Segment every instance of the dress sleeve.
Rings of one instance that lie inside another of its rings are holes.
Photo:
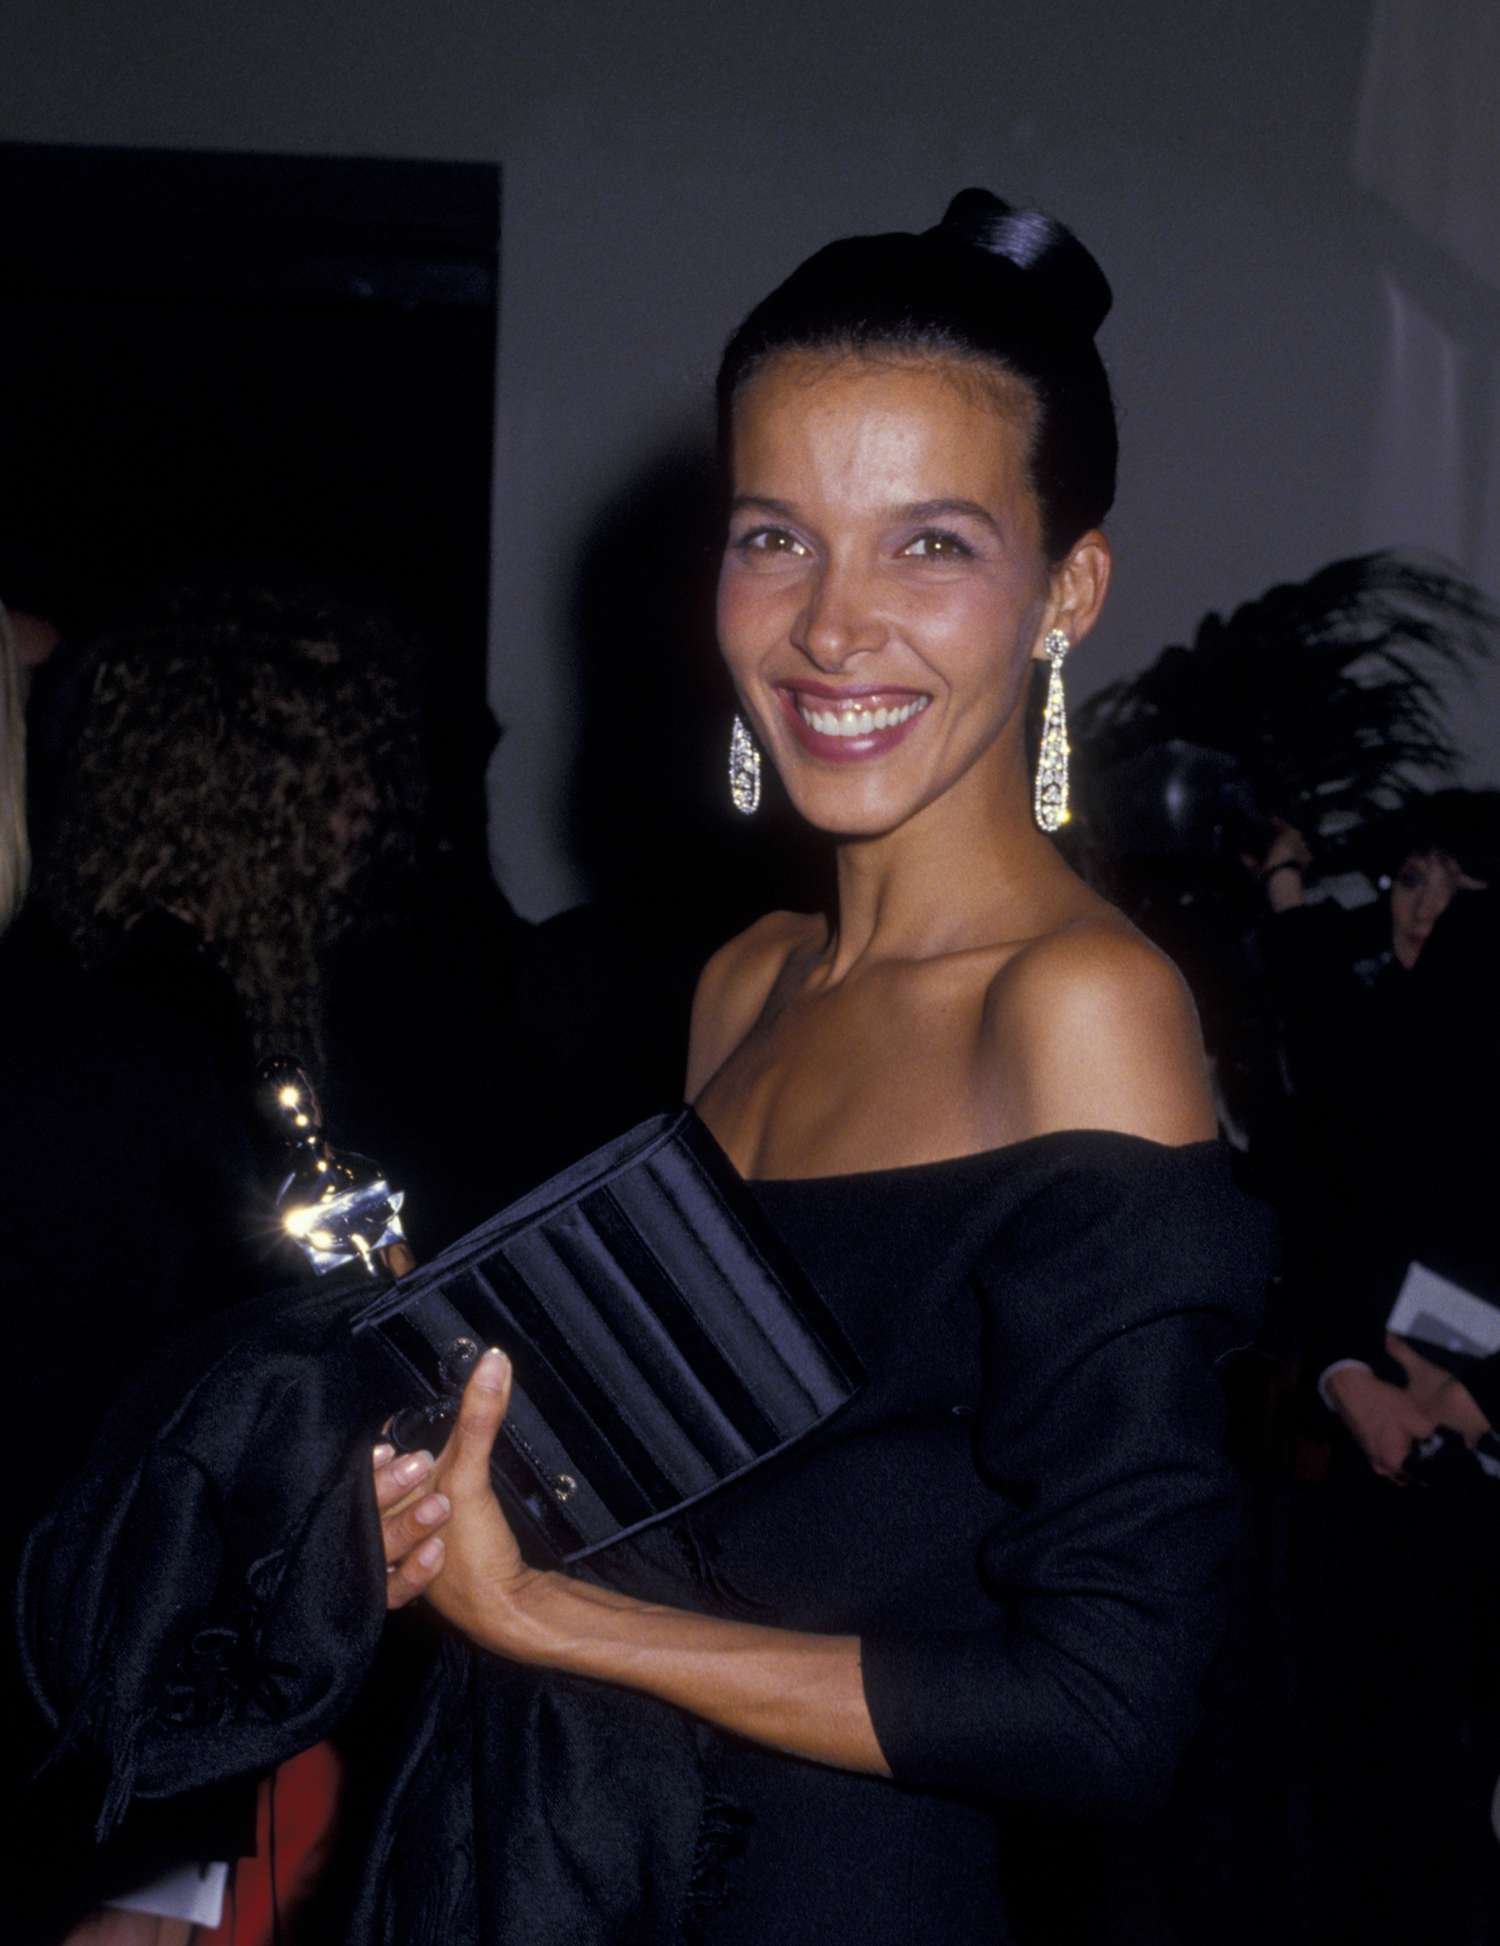
[[[1228,1562],[1240,1527],[1239,1488],[1224,1451],[1219,1359],[1252,1336],[1271,1260],[1268,1217],[1232,1186],[1225,1157],[1204,1145],[1180,1151],[1133,1144],[1129,1170],[1071,1170],[1004,1222],[978,1269],[985,1379],[976,1422],[976,1464],[997,1505],[976,1565],[994,1620],[982,1629],[886,1636],[862,1642],[863,1680],[875,1732],[895,1778],[914,1787],[1086,1814],[1148,1813],[1164,1797],[1195,1716],[1198,1691],[1218,1641]]]

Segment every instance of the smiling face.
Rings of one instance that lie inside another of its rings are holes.
[[[1022,681],[1048,627],[1062,624],[1074,638],[1091,618],[1064,613],[1068,569],[1050,570],[1042,552],[1040,512],[1028,478],[1030,400],[1016,382],[956,359],[784,352],[752,377],[736,403],[733,422],[734,500],[719,589],[719,639],[745,712],[800,812],[819,828],[853,837],[888,832],[954,791],[993,804],[1024,783]]]

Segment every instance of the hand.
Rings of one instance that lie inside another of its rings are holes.
[[[1410,1391],[1381,1379],[1365,1367],[1347,1367],[1331,1375],[1326,1388],[1336,1409],[1378,1476],[1399,1484],[1406,1484],[1405,1465],[1413,1446],[1431,1436],[1439,1422]]]
[[[1458,1431],[1471,1449],[1490,1429],[1490,1423],[1470,1391],[1456,1377],[1426,1358],[1404,1339],[1387,1333],[1386,1350],[1407,1372],[1410,1392],[1420,1406],[1440,1424]]]
[[[406,1465],[405,1498],[392,1498],[383,1518],[388,1568],[388,1607],[396,1608],[425,1593],[435,1609],[476,1642],[499,1653],[522,1655],[530,1644],[530,1629],[520,1604],[525,1592],[547,1577],[527,1567],[494,1492],[490,1471],[491,1451],[509,1402],[512,1376],[508,1359],[493,1348],[478,1362],[467,1383],[452,1434],[435,1462],[426,1454],[391,1462],[392,1471]]]
[[[387,1608],[399,1609],[424,1591],[442,1564],[444,1544],[438,1529],[447,1522],[452,1508],[446,1495],[429,1491],[436,1462],[432,1454],[425,1451],[398,1456],[392,1444],[378,1444],[372,1453],[376,1502],[380,1512],[387,1573]]]

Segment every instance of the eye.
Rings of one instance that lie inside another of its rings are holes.
[[[928,529],[914,536],[901,550],[904,556],[925,560],[950,561],[973,557],[974,549],[958,535],[948,530]]]
[[[777,557],[799,559],[809,552],[804,543],[788,530],[780,527],[763,526],[751,529],[732,542],[736,551],[748,557],[763,559]]]

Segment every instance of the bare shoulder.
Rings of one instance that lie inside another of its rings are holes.
[[[751,1031],[764,1012],[779,979],[796,952],[816,950],[826,934],[825,922],[816,916],[786,912],[770,913],[719,948],[704,966],[695,989],[690,1033],[686,1095],[692,1101]]]
[[[1122,917],[1105,907],[1030,943],[997,973],[986,995],[983,1044],[987,1084],[999,1088],[1024,1136],[1071,1128],[1109,1129],[1172,1145],[1210,1138],[1217,1125],[1195,1004],[1176,966]]]

